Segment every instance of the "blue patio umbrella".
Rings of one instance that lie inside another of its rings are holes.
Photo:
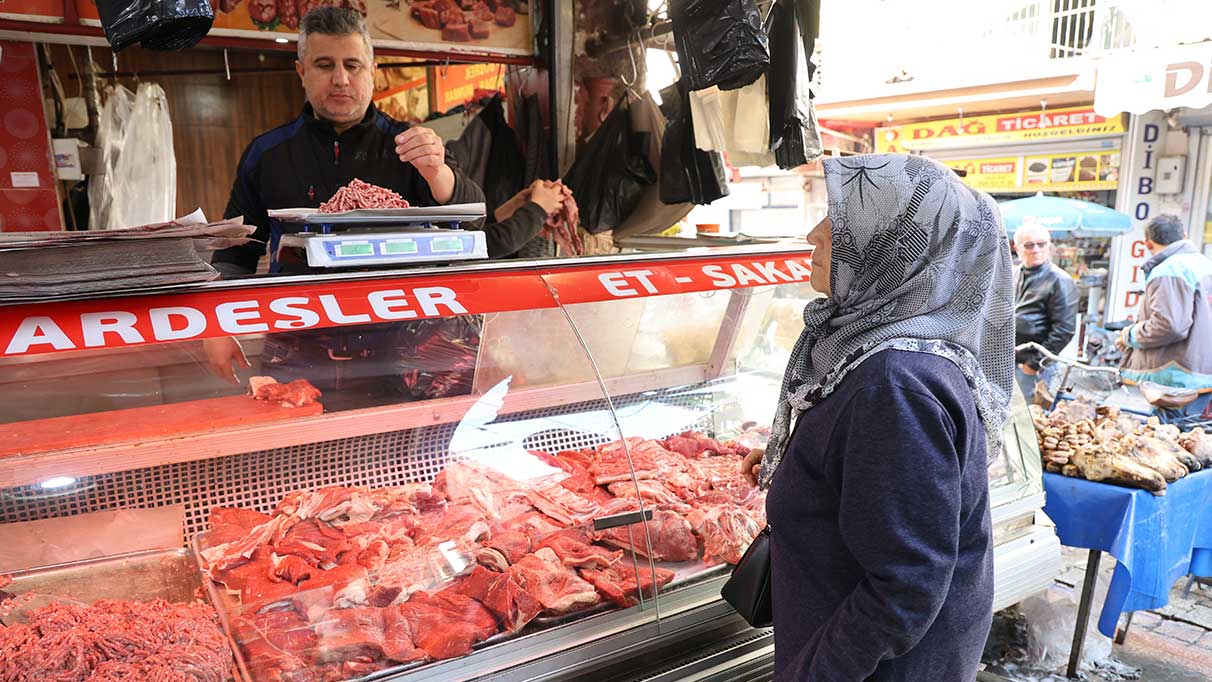
[[[1034,196],[999,203],[1006,231],[1012,236],[1023,225],[1036,224],[1047,228],[1053,236],[1090,237],[1108,237],[1126,233],[1131,229],[1132,220],[1127,214],[1090,202],[1045,195],[1041,192]]]

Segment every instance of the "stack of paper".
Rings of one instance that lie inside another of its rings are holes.
[[[138,288],[214,280],[220,275],[209,263],[209,252],[246,243],[253,230],[238,218],[209,224],[188,217],[173,222],[117,230],[62,232],[20,232],[0,233],[0,301],[44,300],[48,298],[121,291]]]

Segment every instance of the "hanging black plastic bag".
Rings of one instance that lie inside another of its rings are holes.
[[[671,0],[669,9],[680,66],[683,73],[689,80],[691,90],[700,90],[714,85],[724,90],[740,88],[750,84],[766,71],[770,61],[767,33],[763,28],[761,15],[754,0]]]
[[[770,33],[770,49],[771,61],[768,82],[770,106],[770,147],[775,153],[776,164],[783,169],[792,169],[818,158],[822,152],[811,95],[811,84],[808,67],[810,63],[808,56],[804,56],[795,6],[790,0],[776,0],[766,20],[766,26]]]
[[[208,0],[97,0],[98,13],[107,39],[115,53],[137,43],[150,49],[167,50],[179,50],[191,47],[207,34],[213,24],[214,14]]]
[[[149,34],[156,24],[158,4],[152,0],[96,0],[99,17],[107,40],[114,52],[119,52],[132,45],[136,44]]]
[[[214,20],[214,12],[208,0],[158,0],[160,19],[155,29],[140,41],[141,46],[148,49],[168,51],[179,51],[192,47],[205,37],[211,28]]]
[[[483,188],[485,193],[489,214],[505,203],[524,187],[526,164],[516,133],[506,120],[501,97],[495,94],[484,107],[479,116],[489,130],[491,142]]]
[[[662,99],[661,110],[666,116],[667,122],[661,153],[660,200],[668,204],[688,202],[698,204],[707,204],[729,194],[726,172],[721,155],[717,152],[708,152],[700,150],[696,147],[690,109],[688,81],[684,78],[677,83],[662,90],[660,94]]]
[[[632,132],[628,103],[624,101],[618,104],[587,143],[563,179],[564,183],[571,189],[580,211],[581,225],[589,233],[594,234],[614,229],[630,215],[642,197],[645,188],[655,182],[655,173],[645,155],[646,134]]]

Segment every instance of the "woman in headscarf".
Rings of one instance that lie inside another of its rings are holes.
[[[925,158],[900,155],[870,155],[824,160],[829,215],[808,236],[814,247],[812,285],[826,295],[805,308],[805,327],[788,364],[768,448],[747,458],[744,471],[768,489],[767,512],[771,528],[776,680],[836,682],[969,682],[974,679],[992,618],[993,571],[987,461],[1000,453],[1013,376],[1013,308],[1009,248],[998,210],[989,196],[965,186],[951,170]]]

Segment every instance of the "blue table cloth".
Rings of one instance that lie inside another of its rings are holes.
[[[1159,608],[1167,604],[1172,586],[1187,573],[1203,577],[1212,576],[1212,470],[1205,470],[1184,478],[1168,486],[1165,495],[1157,496],[1145,491],[1047,473],[1043,477],[1047,499],[1044,511],[1055,522],[1060,543],[1067,546],[1100,550],[1114,557],[1117,563],[1098,623],[1100,633],[1113,637],[1121,612]]]

